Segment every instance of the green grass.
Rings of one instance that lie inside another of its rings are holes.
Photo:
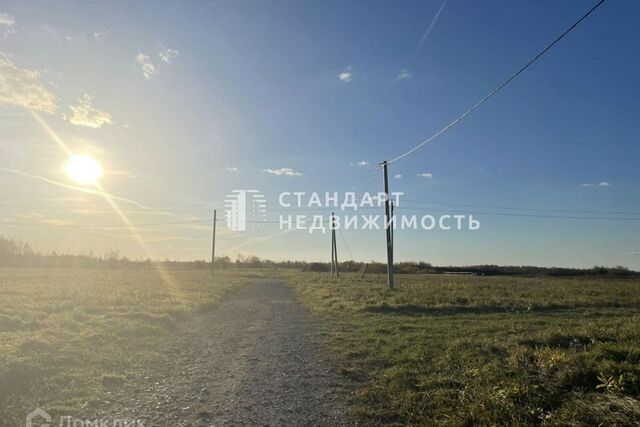
[[[362,281],[357,275],[346,275],[336,281],[317,273],[288,273],[287,277],[302,303],[322,319],[329,347],[342,374],[355,382],[356,391],[351,400],[352,415],[366,425],[393,424],[430,425],[639,425],[640,417],[640,281],[636,279],[513,278],[444,276],[397,276],[397,290],[389,293],[383,275],[369,276]]]
[[[208,271],[169,271],[165,276],[153,270],[21,269],[0,269],[0,420],[11,426],[23,421],[26,414],[38,406],[45,407],[51,415],[78,414],[102,399],[111,388],[121,386],[136,367],[151,363],[158,358],[160,345],[180,321],[197,311],[210,309],[225,290],[260,273],[245,271],[224,271],[216,274],[215,284],[211,283]]]

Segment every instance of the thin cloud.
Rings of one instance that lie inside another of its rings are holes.
[[[142,53],[138,53],[135,58],[143,73],[145,79],[152,79],[160,73],[157,63],[153,61],[149,55]],[[158,45],[157,57],[159,58],[160,64],[169,64],[179,55],[179,51],[175,49],[167,48],[162,45]]]
[[[237,167],[226,167],[225,170],[231,172],[235,172],[239,171],[239,168]]]
[[[393,177],[396,179],[400,179],[402,178],[402,174],[397,174]]]
[[[92,189],[68,184],[51,179],[44,176],[29,173],[14,169],[8,168],[0,167],[0,171],[15,174],[42,181],[56,186],[88,194],[99,195],[106,195],[116,200],[132,204],[142,209],[155,210],[155,209],[142,205],[134,200],[121,197],[102,191]]]
[[[10,27],[14,26],[16,21],[14,16],[7,13],[0,12],[0,25],[8,27]]]
[[[111,35],[109,34],[111,34],[109,30],[104,30],[106,31],[102,31],[94,32],[93,34],[93,38],[98,41],[101,41],[105,39]]]
[[[629,252],[625,252],[624,255],[629,256],[640,256],[640,251],[633,251]]]
[[[413,76],[409,70],[407,69],[401,69],[396,77],[396,80],[403,80],[412,78]]]
[[[55,186],[82,193],[107,197],[122,202],[130,204],[147,212],[162,215],[170,216],[179,219],[194,219],[190,217],[187,218],[173,213],[159,210],[152,207],[141,204],[135,200],[119,196],[100,190],[77,186],[54,180],[44,176],[9,168],[0,167],[0,171],[17,175],[44,182]]]
[[[87,94],[85,94],[78,99],[78,106],[69,106],[71,113],[71,117],[64,117],[71,123],[75,125],[93,128],[99,128],[105,125],[109,125],[113,123],[112,116],[106,112],[98,109],[93,106],[93,101],[94,97]]]
[[[349,164],[352,166],[367,166],[371,163],[370,162],[365,160],[360,160],[362,161],[354,162],[356,163],[352,162]]]
[[[47,33],[54,36],[58,36],[60,34],[59,33],[58,29],[54,27],[47,23],[43,23],[42,26],[42,30],[43,30]]]
[[[582,183],[577,186],[584,188],[597,187],[609,187],[613,185],[609,182],[605,181],[600,181],[600,182],[593,184],[595,183]]]
[[[351,82],[353,78],[353,74],[351,65],[348,65],[345,70],[341,72],[338,76],[339,80],[346,83]]]
[[[430,179],[433,177],[433,174],[428,172],[424,172],[426,173],[422,173],[418,174],[418,176]]]
[[[169,63],[175,58],[179,55],[179,51],[174,49],[164,47],[163,45],[159,45],[160,52],[159,50],[158,55],[159,59],[165,63]]]
[[[157,68],[151,60],[151,58],[147,55],[142,53],[138,53],[135,58],[136,62],[141,66],[144,77],[148,80],[153,78],[160,73]]]
[[[58,107],[55,95],[48,90],[43,84],[41,80],[41,74],[37,71],[17,67],[9,56],[0,51],[0,102],[8,103],[32,110],[50,113],[55,112]]]
[[[50,218],[45,217],[42,213],[33,211],[29,211],[25,212],[19,212],[14,214],[13,217],[19,220],[27,220],[32,223],[43,225],[64,226],[74,225],[76,222],[67,220],[62,219]]]
[[[268,173],[271,174],[281,176],[302,176],[303,174],[294,170],[295,169],[289,168],[280,168],[278,169],[263,169],[263,171]]]
[[[439,9],[436,13],[423,35],[418,44],[417,51],[419,52],[439,19],[449,0],[444,0],[444,1]]]

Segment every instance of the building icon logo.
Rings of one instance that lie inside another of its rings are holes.
[[[235,190],[225,198],[225,215],[227,227],[233,231],[246,231],[248,223],[259,225],[265,221],[266,217],[266,198],[257,190]]]
[[[26,427],[33,427],[37,426],[44,427],[49,427],[51,422],[51,416],[43,410],[39,408],[37,408],[26,416]]]

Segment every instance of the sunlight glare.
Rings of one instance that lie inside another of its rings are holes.
[[[64,170],[68,177],[77,183],[83,185],[96,184],[102,175],[103,171],[102,167],[98,161],[89,156],[74,155],[69,158],[64,167]]]

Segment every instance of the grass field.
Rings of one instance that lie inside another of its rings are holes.
[[[109,390],[122,384],[127,376],[139,367],[154,362],[159,356],[158,351],[163,339],[181,319],[196,311],[210,308],[225,290],[260,272],[229,271],[217,273],[215,285],[211,283],[208,271],[170,271],[164,276],[154,270],[20,269],[1,269],[0,274],[0,425],[18,425],[31,410],[44,404],[52,415],[79,414],[100,400],[108,398]]]
[[[180,321],[201,310],[209,310],[226,290],[253,278],[279,275],[289,281],[301,302],[319,319],[318,325],[340,373],[352,382],[351,413],[364,424],[455,425],[639,425],[640,416],[640,281],[636,279],[565,278],[561,279],[426,275],[399,275],[396,292],[386,292],[384,276],[343,275],[339,280],[330,280],[327,274],[264,270],[232,270],[219,272],[213,285],[206,271],[171,271],[165,276],[153,270],[0,269],[0,424],[15,425],[35,407],[44,406],[53,416],[82,413],[100,401],[109,399],[110,392],[143,367],[150,367],[163,355],[158,350]]]
[[[321,319],[328,343],[341,373],[354,381],[357,390],[351,401],[352,413],[365,424],[456,425],[640,425],[640,413],[640,281],[636,279],[581,279],[469,277],[436,275],[420,276],[397,276],[397,290],[392,293],[386,291],[386,278],[380,275],[369,276],[362,280],[358,275],[344,275],[338,280],[331,280],[326,273],[288,273],[287,277],[301,301]]]

